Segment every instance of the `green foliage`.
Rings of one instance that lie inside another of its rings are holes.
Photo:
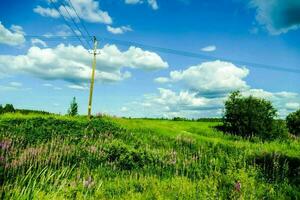
[[[15,112],[23,114],[38,114],[49,115],[52,113],[45,111],[37,110],[23,109],[15,109]]]
[[[76,99],[74,96],[70,104],[70,106],[68,110],[68,115],[73,116],[79,115],[78,114],[78,105],[76,101]]]
[[[12,104],[7,104],[3,107],[4,106],[0,105],[0,114],[7,113],[11,113],[15,112],[15,110]]]
[[[0,115],[0,174],[1,186],[0,195],[2,199],[296,199],[300,198],[299,179],[300,148],[299,141],[290,139],[282,141],[249,141],[238,136],[228,135],[214,129],[220,122],[204,122],[161,120],[130,119],[99,117],[88,120],[84,117],[76,117],[34,114],[22,115],[18,113]]]
[[[300,108],[299,110],[288,115],[286,118],[287,125],[290,132],[290,133],[295,135],[300,136]]]
[[[263,139],[269,139],[282,138],[286,136],[286,131],[281,132],[284,128],[284,124],[280,122],[276,122],[274,118],[277,116],[276,110],[269,101],[251,96],[247,97],[242,96],[238,90],[237,92],[233,92],[225,103],[225,111],[223,119],[224,123],[225,130],[231,133],[245,137],[259,137]]]
[[[107,159],[112,162],[115,162],[116,164],[120,169],[129,170],[136,168],[141,168],[145,166],[147,164],[151,163],[153,156],[148,152],[141,148],[133,148],[127,145],[120,141],[115,140],[117,141],[114,141],[105,148],[105,151],[107,155]]]

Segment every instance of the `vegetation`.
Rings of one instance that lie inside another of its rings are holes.
[[[76,101],[76,99],[74,96],[70,104],[70,106],[68,110],[68,114],[71,116],[75,116],[78,115],[78,105]]]
[[[288,128],[289,128],[290,133],[295,135],[300,136],[300,108],[299,110],[288,115],[286,119]]]
[[[51,114],[50,112],[39,110],[24,109],[15,109],[16,114],[17,113],[26,114],[42,114],[44,115]]]
[[[12,104],[7,104],[3,107],[4,106],[0,105],[0,114],[6,113],[10,113],[15,112],[15,110]]]
[[[245,137],[259,137],[265,139],[286,138],[288,134],[285,124],[281,121],[275,120],[277,113],[276,109],[272,105],[270,101],[269,101],[251,96],[247,97],[243,97],[237,90],[237,92],[233,92],[225,103],[224,124],[225,130],[231,133]]]
[[[222,124],[218,122],[208,122],[132,119],[127,119],[104,117],[95,117],[90,121],[83,117],[32,114],[24,115],[16,113],[0,115],[0,195],[2,199],[169,199],[300,199],[300,193],[300,147],[298,139],[288,139],[284,141],[250,141],[239,136],[229,135],[223,133],[213,128]]]

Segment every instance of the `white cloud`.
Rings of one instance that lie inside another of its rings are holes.
[[[202,51],[207,52],[212,52],[216,50],[216,46],[215,45],[211,45],[209,46],[204,47],[200,50]]]
[[[157,10],[158,9],[158,5],[156,0],[148,0],[148,4],[152,7],[153,10]]]
[[[287,102],[285,106],[287,110],[296,110],[300,109],[300,103],[292,102],[288,102],[288,104]]]
[[[107,26],[107,31],[111,32],[113,34],[122,34],[126,32],[132,31],[131,27],[129,26],[125,26],[117,27]]]
[[[31,42],[33,46],[37,45],[41,45],[43,47],[47,47],[46,41],[45,43],[43,40],[35,38],[34,38],[30,40],[32,41]]]
[[[0,85],[0,92],[3,91],[15,91],[19,90],[28,91],[32,89],[30,88],[24,88],[22,83],[20,82],[14,81],[9,82],[8,84],[4,85]]]
[[[41,84],[45,87],[53,87],[53,85],[49,83],[48,83]]]
[[[125,0],[125,3],[128,4],[141,4],[145,2],[147,2],[150,7],[154,10],[157,10],[159,8],[158,5],[157,1],[155,0]]]
[[[82,83],[87,81],[90,79],[91,67],[91,55],[81,46],[76,46],[60,44],[54,48],[40,48],[35,46],[30,48],[27,53],[28,54],[14,56],[6,55],[0,55],[0,74],[25,73],[30,74],[36,77],[47,80],[53,80],[58,79],[67,81],[73,83]],[[135,47],[131,47],[126,51],[121,51],[114,45],[105,45],[103,48],[98,50],[100,53],[97,58],[97,70],[95,76],[97,81],[108,82],[116,82],[130,77],[131,73],[124,70],[126,68],[148,70],[154,70],[168,68],[168,63],[164,62],[160,56],[155,53],[143,50]]]
[[[67,36],[72,36],[73,34],[73,33],[70,28],[66,25],[62,24],[64,25],[59,25],[55,27],[55,29],[54,33],[47,33],[43,35],[44,37],[49,38],[57,36],[59,36],[65,39],[66,39]],[[78,34],[78,30],[75,30],[76,34],[79,35],[80,35],[80,31]]]
[[[140,114],[140,117],[146,116],[157,117],[166,117],[170,118],[175,117],[198,118],[205,117],[221,117],[224,105],[224,101],[225,102],[229,93],[224,96],[207,97],[202,95],[198,93],[187,90],[181,90],[178,92],[168,89],[163,88],[159,88],[157,93],[151,94],[146,94],[142,100],[136,102],[131,105],[127,106],[129,110],[133,110],[132,115]],[[257,97],[266,99],[272,102],[273,106],[278,110],[279,117],[283,118],[289,113],[298,109],[300,105],[300,95],[296,93],[284,92],[277,92],[273,93],[260,89],[247,89],[241,93],[245,96],[251,95]],[[281,95],[281,93],[288,93],[291,95]],[[142,110],[145,113],[141,113]]]
[[[127,112],[128,110],[128,108],[124,106],[121,108],[121,112]]]
[[[178,88],[179,91],[173,91],[169,89],[165,89],[159,88],[159,93],[145,95],[144,99],[140,101],[134,106],[138,105],[146,109],[145,115],[151,113],[152,116],[159,117],[172,117],[176,116],[192,118],[197,117],[219,117],[221,116],[224,103],[229,93],[236,90],[240,90],[245,97],[251,95],[253,96],[266,99],[272,102],[273,106],[278,109],[280,117],[284,117],[290,112],[299,108],[300,102],[300,95],[297,93],[284,91],[278,92],[271,92],[261,89],[251,88],[244,79],[248,76],[249,70],[244,67],[242,68],[238,67],[231,63],[220,61],[214,61],[210,62],[205,62],[198,65],[189,67],[185,70],[181,71],[171,71],[169,77],[160,77],[155,79],[154,81],[160,83],[172,83],[183,87]],[[145,104],[149,106],[146,107],[142,106]]]
[[[59,12],[57,10],[49,8],[44,8],[40,6],[38,6],[32,10],[36,13],[40,14],[42,16],[46,17],[59,18],[60,16]]]
[[[80,18],[88,22],[95,23],[113,24],[112,23],[112,19],[108,13],[108,12],[104,11],[100,9],[99,2],[94,0],[71,0],[72,4],[76,10]],[[59,14],[55,9],[51,8],[46,8],[39,6],[35,7],[33,11],[43,16],[48,17],[57,18],[61,16]],[[69,18],[68,11],[71,16],[71,17],[76,18],[76,14],[72,8],[71,5],[65,5],[66,9],[62,6],[58,8],[64,17]],[[68,12],[66,11],[67,8]]]
[[[13,87],[17,87],[15,88],[20,87],[23,85],[23,84],[19,82],[10,82],[9,85]]]
[[[17,46],[22,44],[26,41],[24,36],[25,34],[21,26],[13,25],[11,26],[11,30],[8,29],[3,26],[0,20],[0,43],[12,46]]]
[[[140,4],[144,2],[141,0],[125,0],[125,3],[128,4]]]
[[[249,87],[243,79],[249,74],[249,70],[245,68],[240,68],[231,63],[217,60],[218,61],[205,62],[195,66],[192,66],[185,70],[181,71],[170,71],[170,78],[162,77],[156,78],[156,82],[165,82],[163,83],[172,82],[180,82],[189,89],[200,93],[207,94],[225,94],[231,91],[241,89],[245,89]]]
[[[62,88],[60,87],[55,86],[52,84],[48,83],[44,83],[43,85],[42,83],[42,86],[51,88],[55,90],[62,90]]]
[[[78,90],[88,90],[88,86],[86,84],[82,85],[72,84],[71,85],[67,85],[68,88]]]
[[[154,81],[158,83],[166,83],[170,82],[169,78],[163,77],[159,77],[154,80]]]

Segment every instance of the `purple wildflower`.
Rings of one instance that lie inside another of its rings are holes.
[[[240,181],[237,181],[235,185],[235,189],[238,193],[239,192],[241,191],[241,185]]]

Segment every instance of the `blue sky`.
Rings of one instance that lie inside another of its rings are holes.
[[[256,63],[300,70],[300,15],[300,2],[296,0],[274,0],[270,1],[258,0],[219,0],[215,1],[189,0],[70,0],[92,36],[97,35],[100,41],[93,106],[93,113],[103,112],[118,116],[151,117],[213,117],[221,115],[223,102],[230,91],[240,89],[244,94],[266,98],[272,101],[282,117],[300,107],[300,73],[293,73],[260,69],[249,63]],[[36,109],[65,114],[73,95],[77,98],[81,114],[85,114],[87,109],[90,69],[92,58],[76,39],[69,39],[73,34],[61,17],[48,0],[24,1],[11,0],[0,2],[0,104],[12,103],[19,108]],[[123,46],[101,38],[109,38],[192,52],[215,57],[219,59],[206,60],[165,53],[137,46]],[[56,0],[56,5],[71,24],[73,24],[61,4],[65,4],[72,17],[76,17],[68,0]],[[247,61],[250,65],[241,65],[233,61]]]

